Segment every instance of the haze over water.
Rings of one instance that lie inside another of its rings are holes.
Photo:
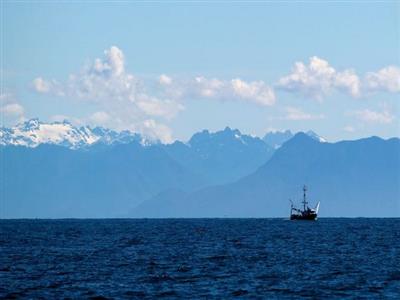
[[[322,219],[315,222],[296,222],[280,219],[122,219],[96,220],[0,220],[0,297],[11,298],[88,298],[93,297],[116,298],[153,298],[157,297],[208,298],[228,298],[236,296],[251,298],[277,298],[281,299],[297,297],[306,298],[398,298],[400,289],[399,252],[400,248],[399,219]]]

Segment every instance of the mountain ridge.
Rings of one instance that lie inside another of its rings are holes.
[[[0,127],[0,146],[16,145],[28,147],[36,147],[40,144],[46,143],[60,145],[74,150],[83,149],[98,144],[109,145],[123,143],[128,143],[132,141],[139,141],[144,147],[153,144],[162,144],[157,140],[151,140],[137,133],[127,130],[117,131],[99,126],[93,127],[87,125],[81,126],[75,126],[67,120],[47,123],[41,122],[38,118],[34,118],[10,127]],[[269,146],[275,149],[279,148],[283,143],[293,137],[294,135],[290,130],[286,130],[283,138],[281,132],[269,132],[262,138],[257,137],[241,133],[238,129],[232,129],[226,126],[225,129],[212,132],[206,129],[193,134],[187,142],[177,140],[172,143],[179,142],[188,145],[194,145],[201,142],[201,138],[205,139],[219,138],[224,135],[234,136],[240,141],[244,143],[251,138],[255,138],[259,139]],[[326,140],[310,130],[305,133],[322,142]]]
[[[287,212],[287,199],[297,196],[303,184],[310,185],[310,198],[322,200],[322,216],[371,216],[388,216],[399,211],[393,199],[400,198],[399,191],[400,147],[398,138],[383,139],[378,137],[371,137],[352,141],[326,142],[308,133],[298,133],[278,147],[266,143],[260,138],[243,134],[239,130],[227,127],[222,131],[212,132],[205,130],[197,133],[186,143],[178,141],[171,144],[153,143],[143,143],[142,136],[109,132],[105,128],[90,129],[95,134],[104,136],[105,142],[94,142],[89,145],[79,143],[81,136],[69,144],[58,138],[59,144],[37,142],[36,146],[12,145],[0,146],[2,175],[0,179],[1,196],[6,209],[2,213],[2,217],[116,217],[124,216],[147,217],[260,217],[286,216]],[[29,122],[27,131],[38,136],[35,130],[43,126],[37,122]],[[60,123],[67,129],[72,130],[68,123]],[[337,205],[348,208],[342,212]]]
[[[0,128],[0,145],[5,146],[12,145],[30,147],[36,147],[41,144],[53,144],[63,146],[72,149],[81,149],[99,143],[109,145],[116,143],[128,143],[132,141],[140,141],[145,146],[150,142],[137,134],[126,130],[118,132],[107,128],[99,127],[82,126],[78,127],[65,120],[61,122],[44,123],[35,118],[19,124],[10,128],[4,127]]]
[[[149,217],[177,217],[185,213],[187,217],[284,217],[288,215],[289,198],[301,196],[301,188],[303,184],[310,185],[310,195],[312,200],[316,198],[314,202],[321,201],[321,216],[355,217],[366,216],[400,216],[400,209],[398,199],[400,199],[400,138],[384,139],[373,137],[358,140],[332,143],[323,143],[316,141],[304,134],[300,133],[281,146],[268,161],[254,172],[234,182],[223,185],[207,187],[188,194],[182,194],[179,200],[174,198],[174,207],[168,197],[161,195],[142,203],[132,212],[132,216],[140,217],[145,215]],[[158,205],[154,208],[151,201],[155,201]],[[163,207],[162,203],[170,203],[168,207]]]

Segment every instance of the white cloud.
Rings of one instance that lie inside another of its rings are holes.
[[[355,128],[353,126],[349,125],[348,125],[344,127],[343,130],[350,133],[355,132]]]
[[[181,99],[191,98],[204,99],[210,99],[220,101],[243,101],[262,106],[270,106],[274,104],[276,99],[273,89],[265,84],[263,81],[256,81],[248,82],[238,78],[230,80],[225,80],[214,78],[207,78],[203,76],[197,76],[193,80],[185,81],[174,80],[175,83],[172,88],[176,91],[173,95]],[[168,92],[171,94],[171,87]]]
[[[360,96],[361,94],[361,83],[359,78],[355,72],[354,70],[346,70],[344,71],[336,74],[334,83],[334,87],[338,89],[348,93],[353,97],[355,98]]]
[[[49,93],[53,94],[57,96],[65,96],[65,92],[64,89],[61,84],[56,81],[57,80],[53,80],[47,81],[49,80],[45,80],[41,77],[37,77],[39,78],[34,79],[32,83],[32,86],[36,92],[44,94]]]
[[[11,104],[7,104],[1,107],[1,111],[6,114],[9,115],[22,116],[24,113],[24,109],[20,104],[16,103],[9,103]]]
[[[125,70],[124,54],[120,49],[113,45],[110,49],[104,51],[105,59],[102,60],[98,58],[95,61],[93,67],[93,71],[98,74],[102,74],[107,77],[112,76],[118,77],[124,74]]]
[[[141,110],[150,116],[156,116],[163,117],[167,119],[171,119],[178,114],[178,112],[184,109],[183,105],[175,101],[166,99],[162,101],[154,97],[149,96],[145,94],[138,95],[137,105]]]
[[[170,128],[162,124],[158,123],[153,119],[149,119],[145,120],[141,129],[141,133],[142,132],[151,139],[159,139],[161,142],[166,143],[170,143],[173,141],[172,132]]]
[[[355,111],[351,114],[356,116],[359,120],[370,123],[376,123],[387,124],[391,123],[394,119],[395,118],[393,114],[389,111],[387,107],[384,105],[383,110],[379,112],[380,111],[375,111],[368,109],[366,109]]]
[[[33,80],[33,86],[36,91],[40,93],[46,93],[50,91],[50,84],[49,82],[44,80],[43,78],[39,77]]]
[[[8,93],[2,93],[0,96],[0,112],[2,116],[7,123],[10,122],[10,123],[21,122],[25,119],[25,112],[24,108],[15,98],[12,94]]]
[[[395,66],[389,66],[384,68],[383,68],[377,72],[371,72],[367,73],[366,78],[366,82],[369,89],[372,90],[386,91],[389,92],[396,93],[400,92],[400,68]]]
[[[246,82],[239,79],[235,79],[231,81],[234,94],[238,96],[239,98],[246,99],[257,104],[265,106],[269,106],[274,104],[276,99],[273,90],[269,87],[262,81]]]
[[[336,89],[347,93],[354,97],[360,96],[360,80],[354,71],[350,69],[345,70],[342,72],[337,72],[327,61],[315,56],[314,56],[309,59],[309,64],[307,65],[302,62],[296,62],[292,70],[292,73],[279,79],[277,86],[285,91],[302,94],[305,96],[320,100],[325,96],[329,94]]]
[[[152,136],[156,136],[162,140],[166,141],[171,139],[171,133],[166,124],[184,109],[185,101],[189,99],[208,99],[216,101],[240,101],[261,106],[271,106],[275,104],[276,100],[274,89],[263,81],[246,81],[240,78],[228,79],[212,78],[201,76],[189,78],[176,78],[163,74],[150,80],[145,80],[137,77],[126,70],[124,53],[115,45],[104,51],[104,57],[94,59],[92,63],[82,68],[80,72],[70,75],[66,81],[60,82],[53,79],[46,79],[39,77],[33,80],[32,86],[38,93],[54,95],[60,97],[64,96],[71,100],[85,101],[93,105],[93,113],[82,119],[92,123],[106,126],[118,130],[127,129]],[[365,77],[365,82],[361,82],[355,71],[351,69],[337,71],[325,60],[313,55],[308,63],[296,62],[291,73],[279,79],[276,87],[289,92],[298,93],[320,100],[325,96],[335,91],[343,92],[353,97],[360,97],[366,85],[370,90],[385,90],[393,92],[400,92],[400,85],[399,68],[391,66],[382,69],[375,73],[368,73]],[[314,115],[293,107],[286,107],[284,120],[315,120],[324,118],[323,114]],[[1,110],[9,112],[13,111],[23,115],[23,108],[15,105]],[[365,119],[385,120],[363,110],[358,113],[359,119],[362,115],[369,115]]]
[[[192,84],[190,85],[183,86],[183,89],[187,88],[188,90],[186,93],[190,95],[194,95],[196,97],[201,96],[199,97],[212,98],[218,98],[220,99],[225,98],[225,95],[227,87],[227,83],[215,78],[209,79],[201,76],[195,78]],[[192,86],[193,90],[190,90]]]
[[[323,119],[325,116],[323,114],[315,115],[308,113],[305,112],[298,108],[292,107],[287,107],[285,108],[286,114],[287,115],[283,118],[287,120],[298,121],[314,120]]]
[[[164,74],[163,74],[161,75],[160,75],[159,79],[159,83],[162,85],[170,85],[172,82],[172,78],[171,78],[168,76]]]
[[[160,134],[153,132],[151,136],[158,136],[163,140],[168,140],[170,136],[163,136],[166,132],[165,128],[160,125],[163,120],[169,120],[175,116],[179,111],[183,109],[183,105],[174,100],[157,97],[157,95],[151,96],[147,93],[144,83],[132,74],[126,72],[124,53],[118,48],[113,46],[109,49],[104,51],[104,57],[95,59],[93,63],[85,67],[78,74],[71,74],[66,82],[60,83],[54,80],[46,80],[41,77],[36,78],[33,82],[33,86],[38,93],[46,93],[58,96],[66,96],[71,99],[86,101],[93,103],[98,110],[87,118],[90,123],[101,125],[107,124],[111,128],[119,130],[124,129],[136,130],[143,134],[140,130],[146,131],[148,134],[151,129],[160,130]],[[155,126],[149,126],[145,125],[148,119],[152,119]],[[153,120],[155,118],[159,120]]]
[[[110,121],[110,115],[107,113],[103,111],[98,111],[89,116],[89,120],[94,123],[99,125],[103,125]]]
[[[163,74],[156,81],[150,82],[142,80],[125,70],[125,54],[118,48],[113,46],[109,49],[104,51],[104,57],[96,59],[76,74],[71,74],[65,82],[59,82],[53,79],[47,80],[40,77],[33,80],[32,85],[37,92],[44,94],[49,94],[57,96],[65,96],[69,99],[86,101],[93,104],[97,111],[107,113],[108,117],[105,121],[105,115],[94,114],[87,118],[92,122],[106,122],[110,128],[119,130],[124,129],[149,131],[153,129],[159,131],[161,138],[165,140],[169,139],[166,126],[163,122],[169,121],[184,109],[184,101],[191,98],[203,99],[201,98],[226,101],[244,101],[262,106],[273,105],[275,101],[274,91],[262,81],[247,82],[241,79],[223,80],[212,78],[198,77],[190,79],[177,80]]]

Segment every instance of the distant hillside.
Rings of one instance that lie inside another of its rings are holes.
[[[118,217],[145,199],[169,188],[179,188],[185,190],[192,190],[205,184],[204,180],[183,167],[169,156],[165,151],[158,147],[144,147],[137,143],[129,143],[87,151],[76,151],[53,145],[41,145],[35,148],[31,148],[10,146],[1,148],[2,162],[2,172],[1,184],[4,198],[1,202],[3,206],[2,217]]]
[[[166,190],[179,189],[188,192],[210,185],[236,180],[253,172],[261,165],[267,161],[274,151],[258,138],[243,135],[237,130],[226,129],[215,133],[204,131],[194,135],[188,143],[176,142],[170,145],[143,143],[144,139],[137,135],[128,134],[124,135],[98,128],[85,130],[73,127],[68,123],[44,124],[32,119],[19,129],[14,131],[16,139],[7,142],[25,142],[27,146],[16,146],[12,145],[0,146],[2,171],[5,175],[0,178],[0,186],[4,192],[2,202],[4,209],[1,213],[1,217],[116,217],[125,215],[139,203]],[[84,132],[90,132],[90,144],[84,144]],[[93,136],[99,137],[97,142],[93,142]]]
[[[300,198],[302,184],[309,184],[311,201],[321,200],[321,214],[328,216],[380,216],[399,215],[399,139],[383,140],[376,137],[355,141],[328,143],[312,131],[295,135],[291,131],[269,133],[262,139],[241,133],[238,129],[227,128],[216,132],[203,131],[195,134],[189,141],[164,144],[157,141],[150,141],[138,134],[127,131],[118,132],[100,127],[92,128],[88,126],[76,127],[67,122],[42,123],[36,118],[10,128],[0,128],[0,163],[1,217],[102,217],[137,216],[141,217],[254,216],[286,216],[288,212],[288,198]]]
[[[286,131],[273,131],[269,132],[263,137],[263,141],[268,145],[274,149],[278,149],[280,147],[287,141],[291,139],[295,134],[293,133],[289,130],[284,130]],[[314,132],[310,130],[306,132],[305,133],[305,134],[316,140],[320,142],[327,142],[325,139]]]
[[[162,146],[171,157],[185,167],[208,179],[208,183],[218,184],[231,182],[251,173],[264,163],[272,156],[274,149],[266,144],[259,138],[243,134],[238,130],[227,127],[222,131],[211,133],[207,130],[195,134],[186,144],[178,141],[172,144]]]
[[[289,213],[289,198],[298,201],[301,197],[301,186],[306,183],[309,187],[309,195],[311,204],[321,201],[321,216],[340,216],[344,217],[365,216],[381,217],[386,216],[400,217],[400,140],[396,138],[385,140],[375,137],[353,141],[346,141],[335,143],[322,143],[300,132],[278,149],[270,160],[262,166],[254,173],[231,184],[209,187],[190,193],[181,192],[177,190],[159,195],[141,204],[132,212],[132,216],[143,217],[254,217],[287,217]]]

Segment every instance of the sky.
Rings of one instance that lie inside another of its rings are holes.
[[[395,1],[389,2],[336,1],[326,2],[267,2],[199,1],[189,2],[167,1],[136,2],[78,1],[62,2],[40,1],[1,1],[1,126],[11,126],[33,117],[46,122],[68,120],[77,125],[103,126],[119,130],[128,129],[165,142],[189,139],[191,135],[204,129],[215,131],[229,126],[247,134],[262,136],[269,131],[290,129],[294,131],[312,130],[331,141],[360,138],[375,135],[386,138],[400,135],[400,3]]]

